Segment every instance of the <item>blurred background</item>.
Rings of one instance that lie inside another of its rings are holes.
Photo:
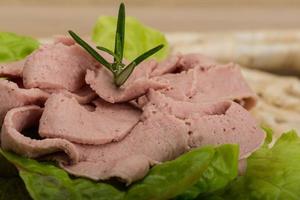
[[[300,0],[152,0],[148,1],[140,0],[125,0],[128,15],[137,17],[145,23],[164,31],[204,31],[227,30],[280,29],[292,29],[297,27],[300,23]],[[73,29],[83,34],[87,34],[91,31],[93,24],[99,15],[116,15],[120,1],[102,0],[0,0],[0,27],[1,31],[10,31],[34,36],[45,37],[53,34],[64,33],[69,29]]]

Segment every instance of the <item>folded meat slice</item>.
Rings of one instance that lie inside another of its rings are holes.
[[[138,66],[125,84],[118,89],[113,82],[112,74],[104,68],[94,70],[88,70],[86,77],[86,81],[99,96],[105,100],[112,103],[132,100],[143,96],[150,89],[158,90],[165,94],[178,100],[199,103],[227,100],[233,100],[240,104],[247,109],[251,109],[256,104],[256,95],[250,88],[244,79],[237,65],[233,64],[222,65],[217,63],[211,59],[199,54],[189,54],[173,56],[166,60],[160,63],[152,61],[143,62],[140,66]],[[138,107],[143,107],[137,102]]]
[[[42,137],[49,138],[62,138],[80,144],[105,144],[114,141],[118,141],[125,137],[138,122],[141,114],[141,111],[128,104],[112,104],[99,100],[95,101],[96,106],[95,111],[88,110],[77,102],[74,98],[67,97],[65,94],[53,94],[45,103],[45,109],[40,120],[39,133]]]
[[[240,159],[247,157],[249,153],[258,148],[262,143],[265,136],[263,132],[259,130],[255,121],[245,109],[232,101],[228,101],[210,104],[198,104],[187,102],[176,101],[161,94],[152,93],[149,97],[149,102],[144,108],[143,119],[132,131],[129,135],[119,142],[102,145],[77,145],[81,156],[82,160],[76,164],[72,165],[60,164],[63,168],[73,175],[82,176],[97,180],[105,180],[114,177],[120,178],[128,184],[141,178],[146,175],[151,165],[168,160],[173,159],[190,149],[205,145],[217,145],[227,143],[236,143],[240,145]],[[212,126],[213,122],[217,126]]]
[[[40,107],[36,106],[26,106],[12,109],[8,112],[5,118],[2,126],[1,135],[1,147],[5,150],[13,151],[17,153],[31,158],[35,158],[57,152],[63,151],[70,158],[71,162],[76,163],[79,159],[79,154],[74,144],[66,140],[62,139],[44,139],[42,140],[32,139],[29,137],[22,134],[22,131],[27,128],[34,127],[32,126],[38,125],[38,122],[43,111]]]
[[[49,98],[49,93],[36,89],[21,89],[15,83],[3,80],[0,81],[0,99],[2,104],[6,106],[1,113],[7,113],[3,125],[1,136],[1,145],[3,149],[10,150],[22,155],[33,158],[44,156],[51,157],[58,160],[61,167],[73,175],[87,177],[96,180],[106,180],[114,177],[119,178],[129,184],[144,177],[152,165],[174,159],[192,148],[196,148],[205,145],[217,145],[227,143],[236,143],[240,145],[240,159],[243,159],[260,146],[265,136],[249,113],[240,105],[232,101],[240,102],[247,110],[255,104],[255,96],[243,79],[236,65],[222,65],[216,64],[197,55],[179,55],[159,64],[154,61],[143,62],[121,88],[116,88],[113,83],[112,76],[104,67],[96,68],[89,56],[83,56],[82,50],[69,39],[59,39],[55,44],[44,46],[29,57],[25,65],[23,81],[26,87],[38,87],[54,93]],[[82,105],[74,98],[74,94],[85,86],[84,78],[90,86],[104,101],[99,99],[94,102],[95,107],[88,105]],[[143,113],[128,103],[115,103],[134,99],[143,95]],[[26,134],[26,129],[39,123],[38,137],[33,138]],[[44,111],[39,106],[30,106],[18,107],[29,104],[42,104],[48,98]],[[74,54],[77,60],[72,60]]]
[[[77,176],[87,177],[96,180],[106,180],[115,177],[120,178],[128,184],[144,177],[147,173],[150,167],[154,164],[168,160],[172,160],[188,150],[188,129],[184,122],[175,117],[158,111],[158,112],[149,115],[147,119],[138,123],[127,137],[120,141],[102,145],[87,145],[72,143],[67,140],[58,138],[34,139],[22,134],[22,130],[27,128],[38,122],[39,118],[42,114],[42,109],[36,106],[28,106],[13,109],[8,112],[3,125],[1,136],[1,144],[3,149],[13,151],[19,154],[33,158],[50,154],[59,161],[61,166],[70,173]],[[64,157],[57,157],[55,152],[65,152]],[[68,165],[64,160],[69,160]]]
[[[198,67],[202,68],[203,70],[211,67],[217,65],[217,62],[211,58],[200,54],[192,53],[194,54],[179,54],[171,56],[167,59],[159,63],[155,69],[151,74],[153,76],[159,76],[167,73],[171,73],[185,71]]]
[[[224,65],[218,65],[205,71],[199,73],[198,78],[197,84],[197,88],[202,88],[189,100],[192,102],[213,102],[215,99],[220,100],[233,100],[241,105],[245,108],[249,110],[255,106],[257,99],[257,97],[254,91],[252,91],[242,75],[238,65],[232,63]]]
[[[196,94],[199,89],[197,83],[199,74],[199,70],[193,69],[187,71],[183,71],[179,73],[170,73],[160,76],[163,81],[168,83],[168,87],[164,89],[159,90],[166,95],[173,98],[174,99],[182,101],[188,101]]]
[[[233,144],[239,144],[240,148],[240,159],[246,158],[253,152],[259,148],[263,142],[265,138],[265,134],[262,132],[254,118],[250,114],[250,113],[238,104],[233,102],[226,104],[227,108],[226,109],[222,108],[225,112],[217,116],[215,115],[209,115],[199,116],[195,115],[188,120],[187,119],[187,123],[190,123],[190,132],[189,145],[192,147],[197,147],[205,145],[210,145]]]
[[[7,112],[11,109],[16,107],[20,107],[25,105],[34,104],[40,105],[44,103],[48,97],[50,95],[49,94],[39,89],[35,88],[31,89],[27,89],[19,88],[17,84],[13,82],[6,80],[0,80],[0,123],[2,124],[4,118]]]
[[[161,112],[157,112],[147,118],[145,121],[139,122],[129,135],[119,142],[105,145],[91,146],[93,145],[76,145],[83,159],[75,165],[66,165],[62,164],[62,167],[70,173],[78,176],[82,176],[97,180],[105,180],[114,177],[120,178],[128,184],[144,177],[147,173],[151,165],[161,162],[174,159],[189,149],[188,144],[188,130],[183,121],[177,119],[171,115],[167,115]]]
[[[165,82],[168,82],[169,87],[160,91],[166,95],[171,97],[177,100],[186,101],[197,103],[215,102],[225,100],[231,100],[235,101],[240,104],[247,109],[251,109],[255,105],[256,101],[256,94],[253,92],[244,79],[240,71],[238,66],[233,64],[222,65],[211,65],[210,67],[204,68],[200,66],[197,66],[186,71],[182,71],[181,73],[166,74],[159,77]]]
[[[65,139],[48,139],[35,140],[20,134],[20,130],[23,129],[23,125],[28,123],[28,118],[33,118],[33,113],[25,113],[26,107],[14,109],[7,114],[2,132],[2,147],[30,157],[34,157],[59,151],[64,152],[71,162],[67,163],[58,158],[61,167],[73,175],[78,176],[87,177],[96,180],[105,180],[116,177],[124,181],[128,184],[144,177],[152,165],[169,160],[174,159],[192,148],[194,148],[205,145],[217,145],[227,143],[236,143],[240,145],[240,158],[242,159],[246,157],[260,145],[265,137],[262,131],[259,130],[255,121],[246,110],[239,105],[231,101],[220,102],[209,104],[199,104],[188,102],[177,101],[156,92],[150,92],[148,104],[143,108],[144,112],[141,120],[123,140],[107,144],[97,145],[90,145],[67,142]],[[40,118],[41,126],[43,125],[44,120]],[[18,119],[12,118],[14,112]],[[31,121],[37,121],[38,116]],[[57,140],[54,144],[50,142]],[[20,113],[24,117],[19,117]],[[60,120],[60,124],[65,123]],[[44,147],[39,145],[44,143]],[[31,106],[29,110],[33,110]],[[34,106],[33,108],[40,109]],[[17,126],[19,123],[21,127]]]
[[[87,69],[94,69],[98,64],[88,53],[76,44],[64,43],[58,42],[54,44],[46,44],[41,46],[40,48],[30,55],[28,57],[25,63],[23,73],[23,80],[25,88],[41,88],[46,89],[65,89],[73,92],[79,89],[85,85],[85,81],[84,79]]]
[[[161,64],[159,64],[153,60],[143,62],[137,66],[127,81],[120,88],[116,87],[113,81],[113,76],[108,70],[103,67],[101,69],[93,70],[88,70],[85,80],[96,93],[102,98],[107,101],[112,103],[119,102],[123,102],[131,100],[141,96],[145,94],[150,88],[155,89],[161,89],[167,87],[166,83],[158,77],[153,75],[160,75],[167,72],[171,71],[175,69],[174,67],[178,60],[178,56],[172,57]]]
[[[22,77],[23,68],[25,63],[25,59],[21,60],[8,63],[0,63],[0,77]]]
[[[175,71],[176,71],[179,66],[179,63],[182,57],[182,55],[178,54],[179,55],[175,55],[171,56],[167,59],[161,62],[159,62],[155,68],[151,73],[151,77],[159,76],[167,73],[171,73]]]
[[[168,113],[175,116],[180,119],[184,120],[189,129],[189,147],[194,148],[205,145],[216,145],[232,143],[239,144],[240,148],[240,159],[246,158],[248,156],[258,148],[264,142],[265,135],[259,127],[255,119],[251,115],[250,113],[237,103],[230,101],[221,101],[213,103],[206,103],[202,104],[189,102],[177,101],[158,92],[150,91],[148,95],[149,101],[146,110],[143,114],[147,116],[149,111],[154,113],[158,110]]]
[[[73,97],[81,104],[86,104],[90,103],[90,102],[98,97],[96,93],[88,86],[87,85],[74,92],[69,92],[68,90],[64,89],[44,89],[44,91],[49,92],[47,93],[54,94],[61,93],[69,97]]]
[[[216,65],[218,65],[218,63],[216,61],[209,57],[205,56],[201,54],[196,53],[192,53],[190,54],[186,54],[182,55],[180,59],[177,64],[177,68],[184,70],[192,69],[198,67],[202,69],[203,70],[207,69]]]

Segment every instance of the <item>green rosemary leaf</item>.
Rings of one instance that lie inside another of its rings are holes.
[[[111,71],[112,71],[112,68],[110,63],[108,62],[99,54],[87,43],[83,40],[76,34],[72,31],[70,31],[72,30],[68,31],[72,38],[82,47],[92,56],[99,62],[103,65],[108,69]]]
[[[123,58],[124,43],[125,33],[125,7],[124,3],[121,3],[119,8],[118,17],[116,33],[115,38],[115,52],[114,52],[120,59],[121,62]],[[114,61],[116,62],[117,60],[115,59]]]
[[[151,49],[139,56],[128,65],[121,73],[116,76],[115,81],[116,86],[120,87],[123,83],[124,84],[131,74],[136,66],[149,57],[157,52],[161,49],[162,49],[164,45],[159,45]]]
[[[113,52],[107,48],[101,46],[97,46],[97,50],[98,49],[107,53],[114,57],[114,62],[110,63],[107,61],[95,50],[87,43],[83,40],[76,34],[72,31],[69,31],[69,33],[74,40],[81,46],[92,56],[109,70],[113,73],[114,80],[115,86],[119,87],[126,82],[126,81],[132,73],[136,66],[149,57],[157,52],[162,49],[164,45],[159,45],[156,47],[151,49],[139,56],[135,59],[128,65],[123,64],[124,43],[125,37],[125,7],[124,3],[121,3],[119,8],[117,24],[115,39],[115,48]]]
[[[112,51],[109,49],[105,47],[99,46],[96,47],[96,48],[109,54],[112,55],[117,62],[121,62],[120,58]]]

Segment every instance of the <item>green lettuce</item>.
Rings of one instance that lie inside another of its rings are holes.
[[[126,27],[125,33],[124,56],[127,59],[131,61],[135,58],[143,53],[148,50],[160,44],[164,44],[164,48],[152,56],[151,57],[155,59],[160,60],[168,56],[169,50],[169,46],[167,41],[164,35],[160,32],[152,28],[148,27],[144,25],[136,19],[132,17],[126,17],[125,27]],[[114,49],[115,37],[117,18],[108,16],[101,16],[97,21],[92,34],[92,39],[97,45],[105,47],[109,49]]]
[[[82,178],[77,178],[69,176],[65,171],[57,167],[52,163],[44,162],[40,162],[22,157],[15,154],[1,151],[0,168],[0,200],[9,199],[26,199],[42,200],[70,199],[79,200],[83,199],[116,200],[161,200],[166,199],[187,200],[191,199],[220,200],[298,200],[300,196],[300,139],[294,131],[283,134],[275,143],[272,147],[270,147],[272,139],[270,129],[265,129],[268,136],[264,145],[248,158],[248,166],[245,175],[237,177],[238,155],[238,145],[223,145],[216,148],[209,146],[196,149],[189,152],[175,159],[153,167],[144,179],[135,183],[129,187],[122,186],[104,182],[97,182]],[[18,171],[14,168],[12,164],[18,167]]]
[[[12,33],[4,32],[0,32],[0,62],[8,62],[20,60],[24,58],[28,55],[33,51],[38,48],[39,44],[38,41],[32,38],[26,36],[22,36]]]
[[[300,139],[295,131],[291,131],[282,135],[270,149],[270,139],[258,150],[249,157],[247,170],[245,175],[238,178],[233,182],[220,194],[216,194],[207,198],[211,200],[215,199],[226,200],[240,200],[238,199],[247,200],[300,200]]]
[[[173,161],[167,162],[161,165],[154,167],[143,181],[137,183],[131,187],[125,199],[169,199],[177,196],[189,189],[195,184],[200,182],[204,185],[211,185],[216,184],[217,186],[216,179],[221,182],[221,179],[216,178],[215,171],[211,169],[216,169],[214,165],[218,162],[223,165],[223,171],[228,170],[228,166],[227,163],[232,166],[234,162],[237,165],[232,167],[237,170],[232,174],[237,174],[238,146],[234,145],[224,145],[217,148],[209,147],[204,147],[187,153]],[[222,168],[221,166],[216,168]]]
[[[44,163],[22,157],[15,154],[1,151],[5,158],[18,167],[20,176],[24,182],[31,197],[35,200],[41,200],[70,199],[75,200],[79,199],[116,200],[126,199],[127,200],[153,199],[153,200],[174,198],[193,186],[196,183],[205,175],[205,185],[218,185],[215,180],[222,182],[222,179],[215,179],[216,175],[209,176],[210,173],[214,174],[217,172],[208,172],[209,169],[222,169],[219,167],[211,167],[219,162],[224,165],[222,170],[228,170],[228,163],[237,163],[238,147],[235,145],[226,145],[216,148],[209,146],[193,150],[183,155],[176,159],[153,167],[145,178],[128,188],[124,186],[122,188],[103,182],[96,182],[82,178],[72,178],[63,170],[50,163]],[[209,180],[214,183],[209,183]],[[236,169],[237,166],[232,167]],[[226,171],[224,174],[228,174]]]
[[[19,174],[22,179],[23,180],[30,195],[34,200],[55,200],[59,199],[72,200],[91,199],[108,200],[118,200],[123,198],[123,193],[109,184],[101,183],[96,183],[90,180],[81,178],[72,179],[65,171],[57,167],[52,163],[39,162],[35,160],[24,158],[12,153],[2,151],[2,155],[4,155],[7,160],[19,167]]]
[[[180,200],[191,200],[197,197],[201,199],[200,196],[206,196],[225,187],[238,176],[238,160],[239,156],[238,151],[232,151],[232,146],[227,145],[223,145],[218,148],[215,154],[213,159],[208,168],[194,185],[186,190],[180,195],[175,199]],[[238,146],[235,147],[238,149]]]

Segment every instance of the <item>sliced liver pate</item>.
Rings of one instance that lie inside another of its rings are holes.
[[[63,138],[75,143],[86,144],[105,144],[114,141],[118,141],[125,137],[138,122],[141,112],[129,104],[111,104],[98,99],[95,103],[96,105],[95,111],[90,111],[78,103],[75,98],[70,98],[62,94],[57,94],[51,96],[46,102],[44,111],[40,121],[39,132],[42,137],[51,138]]]
[[[145,61],[138,66],[125,84],[118,88],[114,85],[112,75],[106,68],[102,67],[87,53],[70,38],[58,37],[54,44],[43,45],[26,59],[23,71],[20,66],[9,69],[5,67],[0,69],[0,74],[19,77],[22,73],[24,88],[11,81],[0,80],[0,121],[5,117],[1,132],[1,145],[3,149],[12,151],[31,158],[49,157],[57,160],[62,168],[76,176],[87,177],[96,180],[105,180],[116,177],[129,184],[144,177],[148,172],[151,166],[164,161],[172,160],[191,149],[207,145],[218,145],[228,143],[237,143],[240,147],[240,159],[244,159],[252,152],[260,146],[265,136],[246,109],[250,109],[255,105],[256,96],[247,85],[240,72],[238,66],[233,64],[221,65],[210,59],[197,54],[179,55],[173,56],[161,63],[151,60]],[[32,138],[23,131],[34,125],[38,126],[37,138]],[[45,104],[45,108],[38,107]]]

